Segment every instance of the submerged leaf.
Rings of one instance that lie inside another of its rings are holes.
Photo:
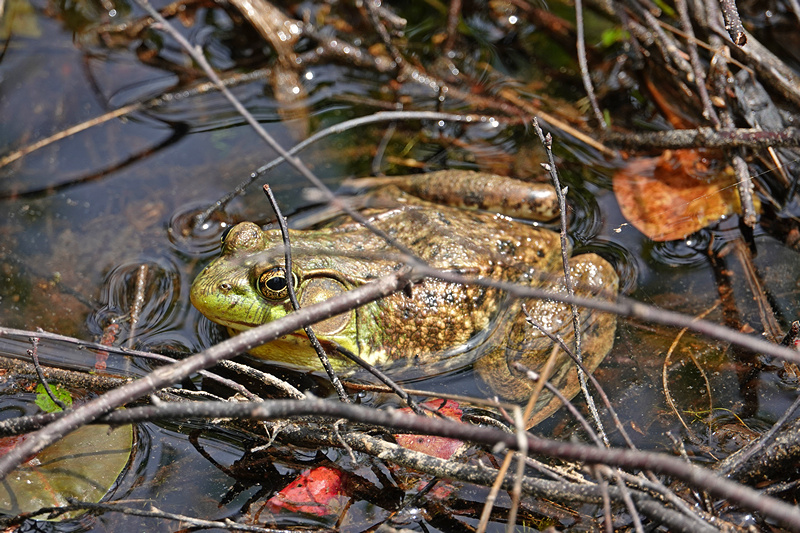
[[[0,513],[10,515],[35,511],[44,507],[66,506],[68,498],[75,498],[82,501],[99,502],[111,488],[128,463],[132,451],[133,429],[131,425],[113,428],[106,425],[93,425],[80,428],[45,449],[9,474],[0,486]],[[0,450],[9,449],[20,442],[24,437],[0,438]],[[84,513],[75,512],[62,515],[57,519],[69,519]]]
[[[653,241],[669,241],[683,238],[726,216],[740,211],[740,203],[731,168],[716,169],[708,162],[702,153],[695,150],[667,150],[660,157],[633,159],[613,176],[613,188],[622,213],[629,222]]]
[[[398,434],[394,436],[399,445],[411,450],[417,451],[443,459],[450,459],[461,446],[463,442],[459,440],[450,438],[426,435]],[[448,399],[443,405],[442,400],[431,400],[422,404],[424,406],[435,410],[444,417],[459,421],[461,420],[462,411],[458,403]],[[406,412],[412,412],[408,407],[400,410]]]
[[[302,473],[293,481],[267,502],[273,512],[285,510],[322,516],[336,514],[340,511],[345,497],[344,486],[347,476],[345,472],[332,468],[323,466],[308,470]]]

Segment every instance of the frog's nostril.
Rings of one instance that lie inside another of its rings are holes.
[[[227,282],[223,282],[219,284],[219,290],[227,292],[231,290],[232,289],[232,285]]]

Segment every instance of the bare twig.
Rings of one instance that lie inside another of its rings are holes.
[[[414,412],[421,415],[426,412],[418,405],[407,391],[380,369],[366,361],[335,341],[331,341],[337,352],[346,357],[371,373],[389,388],[393,392],[399,396]]]
[[[139,320],[145,301],[145,287],[149,269],[147,264],[142,264],[137,269],[135,279],[135,283],[133,304],[131,305],[129,321],[130,321],[129,336],[127,343],[127,347],[132,347],[135,340],[137,324]]]
[[[270,402],[217,403],[209,402],[196,402],[131,408],[118,411],[102,419],[110,423],[128,423],[146,419],[151,420],[194,417],[272,419],[311,415],[345,419],[374,424],[402,431],[410,431],[469,441],[492,446],[503,445],[510,449],[518,449],[518,436],[494,428],[470,426],[452,421],[412,415],[394,410],[377,410],[361,406],[320,400],[277,400]],[[708,469],[689,464],[680,459],[662,454],[630,450],[608,449],[534,437],[526,434],[529,453],[548,455],[591,464],[603,464],[635,469],[645,469],[675,477],[694,486],[702,487],[713,495],[736,503],[744,508],[759,512],[792,528],[800,530],[800,511],[797,507],[761,494],[754,490],[718,476]],[[238,339],[242,334],[227,342]],[[0,459],[4,463],[7,456]]]
[[[676,7],[679,14],[683,30],[687,36],[687,46],[691,64],[694,74],[694,81],[703,106],[703,114],[705,118],[711,122],[714,127],[718,129],[720,126],[720,121],[711,103],[706,86],[706,77],[702,68],[697,48],[697,42],[689,15],[686,0],[676,0]]]
[[[515,533],[517,526],[517,516],[522,490],[522,483],[526,464],[524,458],[528,455],[527,440],[525,436],[525,422],[521,410],[517,407],[513,410],[515,431],[517,438],[519,452],[517,454],[517,467],[514,485],[511,492],[512,504],[510,509],[506,526],[507,533]]]
[[[578,60],[583,84],[592,109],[596,119],[603,130],[607,130],[608,126],[602,113],[599,108],[597,100],[589,73],[587,60],[584,33],[583,10],[582,0],[575,0],[575,6],[577,33],[577,48]]]
[[[66,343],[80,348],[84,348],[128,356],[133,356],[161,362],[174,363],[176,359],[160,354],[148,352],[133,350],[86,341],[79,339],[43,331],[32,332],[28,330],[0,327],[0,336],[14,336],[25,337],[36,336],[42,339]],[[205,370],[200,370],[198,374],[215,381],[252,400],[259,398],[240,384]],[[101,385],[103,379],[122,381],[118,378],[105,377],[95,381],[94,376],[83,374],[94,385],[83,387],[89,389],[97,389],[104,390],[108,388]],[[8,368],[10,364],[5,362],[14,360],[7,358],[0,358],[0,367]],[[59,372],[59,369],[51,368],[49,372]]]
[[[294,275],[292,267],[291,244],[287,225],[279,206],[269,186],[264,184],[263,189],[276,216],[283,240],[285,267],[284,277],[290,302],[295,312],[301,309],[295,293]],[[311,345],[315,350],[322,365],[339,397],[340,401],[351,402],[332,366],[324,349],[317,338],[311,326],[306,325],[303,328]]]
[[[287,153],[294,155],[311,145],[326,137],[340,133],[369,124],[389,122],[416,120],[446,121],[478,124],[487,122],[489,117],[471,114],[465,115],[426,111],[384,111],[342,122],[319,131],[291,148]],[[253,182],[286,160],[283,156],[279,156],[251,173],[249,177],[238,185],[230,192],[215,202],[195,217],[195,224],[198,228],[207,221],[211,214],[227,205],[232,199],[240,195]]]
[[[732,343],[752,351],[758,352],[785,360],[800,363],[800,353],[782,346],[768,342],[756,336],[750,336],[715,323],[695,319],[690,316],[649,305],[620,296],[613,301],[575,296],[563,293],[554,293],[545,289],[514,284],[485,278],[475,279],[452,272],[443,271],[429,267],[414,265],[414,272],[419,275],[438,279],[452,283],[466,284],[473,283],[498,288],[518,297],[548,299],[616,314],[620,316],[628,316],[669,326],[684,327],[710,337]],[[604,295],[609,298],[614,295]]]
[[[719,0],[722,13],[725,24],[725,28],[730,36],[731,40],[738,46],[744,46],[747,42],[747,37],[743,26],[742,25],[736,5],[734,0]]]
[[[630,492],[621,477],[618,469],[613,469],[612,474],[619,488],[626,507],[633,521],[635,530],[638,533],[644,533],[641,521],[641,519],[632,499]]]
[[[535,117],[533,123],[536,132],[545,148],[548,158],[548,162],[545,168],[549,173],[558,197],[560,212],[560,236],[562,256],[562,262],[564,273],[564,285],[568,295],[574,295],[574,289],[571,277],[568,252],[567,221],[567,210],[564,196],[565,192],[561,187],[552,152],[552,138],[549,133],[545,136]],[[589,392],[584,369],[578,368],[578,373],[581,389],[599,432],[608,447],[609,442],[593,398]],[[571,305],[575,344],[575,355],[578,361],[582,361],[582,347],[580,314],[576,305]]]
[[[733,472],[742,465],[746,464],[751,457],[757,452],[765,447],[775,436],[780,429],[789,421],[800,406],[800,397],[798,397],[788,409],[783,414],[779,420],[765,433],[739,453],[731,456],[719,465],[718,471],[723,475],[728,475]]]
[[[39,363],[38,354],[39,337],[30,337],[32,348],[26,351],[32,359],[38,378],[46,393],[53,403],[63,410],[67,409],[66,404],[56,397],[51,390]]]
[[[245,375],[260,381],[263,383],[279,389],[289,398],[300,399],[306,398],[306,395],[290,384],[266,372],[256,369],[251,366],[228,360],[223,360],[218,363],[219,366],[240,374]]]
[[[622,133],[610,132],[605,135],[604,140],[610,144],[623,148],[648,149],[708,148],[712,149],[746,147],[757,149],[764,149],[772,146],[777,147],[800,147],[800,129],[791,127],[779,132],[772,132],[755,129],[741,129],[716,131],[710,128],[687,129],[650,132]]]
[[[230,519],[218,521],[201,519],[185,515],[162,511],[152,505],[149,510],[138,509],[115,503],[95,503],[79,501],[71,498],[68,500],[71,506],[53,508],[40,510],[36,515],[48,512],[56,512],[60,513],[78,510],[87,510],[95,512],[115,512],[135,516],[158,518],[164,520],[179,521],[182,528],[190,527],[199,529],[214,528],[231,531],[241,531],[257,533],[291,533],[289,529],[278,529],[238,523]],[[318,531],[333,531],[328,529],[321,529]]]

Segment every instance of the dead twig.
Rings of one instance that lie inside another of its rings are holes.
[[[769,147],[800,147],[800,129],[791,127],[779,132],[772,132],[746,128],[716,131],[711,128],[686,129],[651,132],[622,133],[610,132],[605,135],[604,139],[607,143],[621,148],[642,150],[656,149],[705,148],[713,149],[745,147],[755,149],[765,149]]]
[[[62,410],[66,410],[67,408],[66,404],[56,397],[51,390],[39,363],[38,354],[39,337],[30,337],[32,348],[26,351],[31,358],[39,381],[43,387],[50,400]]]
[[[719,2],[725,24],[725,28],[734,44],[741,47],[747,43],[747,36],[741,22],[737,8],[734,0],[719,0]]]
[[[393,410],[377,410],[361,406],[320,400],[277,400],[272,402],[244,403],[215,402],[193,402],[167,405],[136,407],[117,411],[101,419],[108,423],[129,423],[138,421],[195,417],[268,420],[311,415],[346,419],[378,425],[400,431],[409,431],[469,441],[492,446],[502,445],[510,449],[518,449],[518,436],[494,428],[469,426],[458,422],[413,415]],[[764,495],[754,490],[716,475],[711,470],[687,463],[680,459],[662,454],[630,450],[608,449],[534,437],[526,434],[529,453],[540,454],[593,464],[602,464],[634,469],[645,469],[675,477],[693,486],[701,487],[713,495],[736,503],[744,508],[761,513],[791,528],[800,530],[800,511],[797,507]],[[7,457],[19,448],[19,446],[0,460],[5,463]],[[68,419],[68,415],[52,425]]]
[[[594,115],[602,130],[607,130],[608,128],[605,118],[600,110],[589,73],[588,63],[586,56],[586,50],[584,34],[583,9],[582,0],[575,0],[575,6],[577,33],[577,52],[581,78]]]
[[[570,273],[567,230],[567,210],[564,196],[566,192],[561,187],[552,152],[552,138],[550,134],[545,135],[535,117],[533,123],[535,130],[546,150],[548,162],[544,167],[549,173],[558,198],[560,211],[560,237],[562,256],[562,263],[564,274],[564,285],[568,295],[574,295],[574,288]],[[599,432],[608,447],[609,442],[593,398],[588,389],[586,374],[582,369],[578,367],[578,373],[581,389]],[[575,344],[575,355],[578,361],[582,361],[582,350],[580,314],[576,305],[571,305]]]
[[[287,225],[279,206],[269,186],[264,184],[263,189],[276,216],[283,240],[284,257],[285,261],[284,281],[291,304],[295,312],[301,309],[295,293],[295,276],[292,266],[291,244]],[[349,403],[350,399],[332,367],[325,351],[316,336],[311,326],[307,325],[303,328],[323,367],[339,397],[340,401]]]

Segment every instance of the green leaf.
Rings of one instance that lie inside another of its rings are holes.
[[[619,42],[625,41],[629,39],[630,35],[627,31],[620,27],[615,27],[604,30],[601,35],[601,42],[604,47],[609,47]]]
[[[38,394],[34,403],[42,410],[48,413],[61,411],[62,410],[50,397],[45,390],[44,385],[39,383],[34,391]],[[49,385],[49,388],[54,397],[56,398],[68,407],[71,407],[73,402],[71,394],[65,389],[57,385],[54,387]]]
[[[132,451],[133,435],[132,425],[113,428],[106,425],[83,426],[45,449],[12,472],[0,484],[0,513],[13,516],[25,512],[32,512],[44,507],[66,506],[68,498],[75,498],[82,501],[99,502],[111,488],[127,465]],[[0,454],[12,448],[26,437],[10,437],[0,439]],[[83,510],[62,515],[54,520],[65,520],[81,515]]]

